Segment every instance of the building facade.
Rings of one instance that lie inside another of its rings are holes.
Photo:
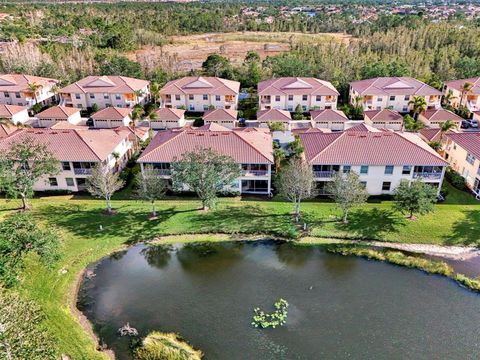
[[[27,75],[15,74],[4,74],[0,76],[0,104],[13,105],[31,107],[37,103],[45,105],[54,101],[56,96],[54,90],[59,81],[55,79]]]
[[[384,109],[382,110],[372,110],[364,111],[364,122],[368,125],[378,129],[386,129],[396,131],[401,131],[403,128],[403,116],[396,111],[388,109]]]
[[[80,123],[82,119],[81,118],[80,109],[76,108],[72,108],[57,106],[53,106],[37,114],[36,115],[37,121],[36,126],[44,128],[48,128],[54,125],[59,122],[67,122],[71,124],[76,125]]]
[[[26,124],[29,120],[28,108],[24,106],[0,104],[0,118],[8,119],[14,124]]]
[[[451,106],[457,108],[461,105],[467,107],[468,110],[472,112],[476,112],[480,111],[480,77],[471,78],[458,80],[447,81],[444,83],[443,92],[444,95],[449,97],[449,101]],[[467,91],[468,87],[470,89]]]

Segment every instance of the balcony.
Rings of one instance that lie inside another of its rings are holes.
[[[336,173],[336,171],[313,171],[314,177],[317,178],[329,178],[333,177]]]
[[[90,168],[74,168],[74,174],[77,175],[91,175],[92,173],[92,169]]]
[[[159,176],[170,176],[171,174],[171,170],[169,169],[154,169],[155,173]]]
[[[255,176],[268,176],[268,171],[266,170],[243,170],[242,173],[243,176],[248,176],[246,177]]]
[[[428,180],[437,180],[441,179],[442,175],[442,173],[440,172],[414,172],[413,174],[413,178],[416,179],[416,178],[420,178]]]

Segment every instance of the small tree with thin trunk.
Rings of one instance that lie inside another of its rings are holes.
[[[15,198],[21,198],[23,211],[30,209],[28,199],[34,195],[33,187],[36,182],[48,176],[53,176],[59,173],[60,169],[60,163],[49,150],[46,144],[38,143],[33,137],[25,137],[22,141],[13,143],[10,148],[6,153],[0,155],[0,189],[6,193],[6,195]]]
[[[211,208],[215,207],[217,200],[217,195],[241,175],[240,166],[231,157],[217,153],[215,150],[208,148],[197,148],[192,151],[184,153],[179,159],[175,159],[172,165],[172,179],[175,187],[180,188],[186,187],[189,190],[195,192],[202,202],[203,210],[207,211]]]
[[[142,172],[138,173],[135,179],[136,187],[136,194],[139,198],[150,202],[152,206],[152,213],[151,215],[153,219],[157,216],[156,205],[156,201],[164,198],[165,194],[168,189],[168,184],[167,180],[160,177],[157,171],[150,166],[146,166]]]
[[[86,189],[92,196],[105,199],[107,207],[106,208],[106,213],[110,215],[113,213],[112,208],[111,199],[114,193],[119,190],[123,187],[125,183],[120,177],[119,173],[114,173],[107,165],[102,164],[96,166],[92,168],[92,172],[91,176],[87,178],[86,185]]]
[[[359,177],[355,172],[350,172],[345,174],[341,173],[338,173],[333,176],[332,181],[327,184],[326,189],[327,192],[337,205],[342,211],[342,223],[348,223],[348,214],[352,208],[361,204],[365,203],[368,198],[368,193],[364,185],[360,181]]]
[[[301,158],[292,158],[286,166],[282,167],[276,179],[276,185],[278,193],[283,197],[294,203],[294,209],[295,222],[298,222],[300,214],[300,206],[302,200],[313,197],[315,193],[315,185],[312,167]]]
[[[395,209],[402,213],[407,213],[410,220],[415,220],[415,214],[426,214],[433,211],[437,195],[437,190],[433,187],[425,183],[421,179],[417,179],[410,183],[404,179],[395,190]]]

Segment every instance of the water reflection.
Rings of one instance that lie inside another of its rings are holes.
[[[163,245],[151,245],[141,250],[140,254],[141,253],[149,265],[159,269],[162,269],[167,266],[171,258],[174,249],[173,245],[161,244]]]

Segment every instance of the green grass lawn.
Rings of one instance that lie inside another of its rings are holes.
[[[106,216],[101,213],[105,202],[76,196],[41,197],[32,201],[32,214],[42,225],[57,228],[62,238],[61,259],[53,270],[48,270],[32,257],[27,260],[20,291],[40,304],[48,315],[47,326],[57,339],[61,351],[70,355],[74,359],[104,359],[103,355],[95,351],[94,345],[71,313],[69,305],[73,303],[75,281],[79,273],[88,264],[127,244],[152,238],[158,235],[203,234],[200,238],[210,240],[222,240],[223,236],[206,235],[214,233],[243,234],[265,234],[273,236],[283,236],[292,228],[291,217],[292,207],[290,203],[275,200],[267,201],[233,198],[221,199],[217,210],[206,213],[199,211],[200,201],[180,198],[173,198],[158,203],[159,218],[151,221],[147,219],[150,208],[148,204],[134,200],[114,200],[114,206],[117,211],[116,216]],[[419,217],[417,221],[410,221],[392,210],[392,202],[369,203],[353,211],[348,224],[339,224],[337,220],[339,213],[334,204],[327,202],[307,202],[302,205],[304,219],[308,225],[310,236],[374,239],[387,241],[455,245],[480,245],[480,203],[468,200],[462,203],[462,197],[450,194],[451,198],[447,202],[437,205],[434,213]],[[19,206],[19,202],[0,200],[0,217],[12,212]],[[171,241],[192,241],[199,237],[179,236]]]

